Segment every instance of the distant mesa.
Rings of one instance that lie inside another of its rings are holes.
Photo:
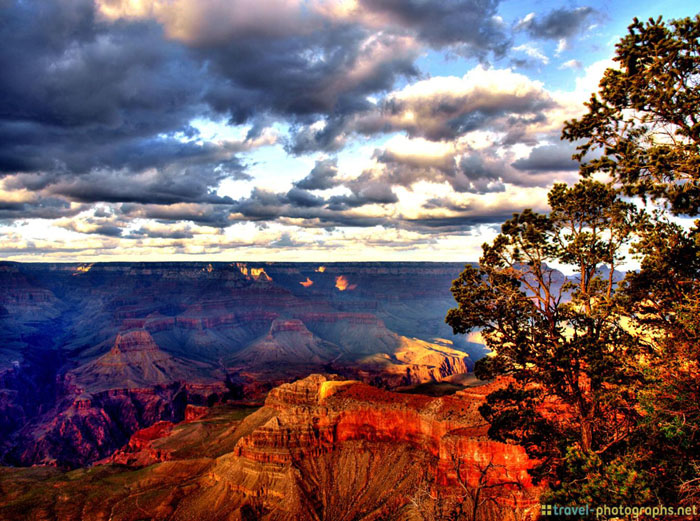
[[[89,272],[93,265],[94,264],[86,264],[78,266],[76,266],[74,274],[73,272],[73,276],[83,274]]]
[[[335,287],[341,292],[346,290],[350,291],[356,289],[357,284],[349,284],[348,279],[343,275],[341,275],[335,278]]]
[[[272,278],[266,273],[264,268],[260,267],[261,268],[250,268],[244,263],[236,263],[236,265],[242,274],[247,278],[257,281],[261,280],[267,282],[271,282]]]
[[[245,367],[249,370],[260,369],[269,370],[284,364],[283,370],[288,370],[288,365],[318,365],[323,364],[339,356],[342,352],[338,346],[315,336],[312,332],[310,332],[302,321],[297,319],[276,319],[272,323],[268,333],[250,345],[236,356],[236,364]]]
[[[118,334],[113,347],[112,352],[115,354],[120,353],[140,351],[158,351],[159,349],[157,345],[148,331],[136,329]]]
[[[113,389],[147,388],[159,385],[165,385],[179,381],[183,382],[194,379],[200,379],[205,365],[179,359],[161,350],[149,332],[144,329],[136,329],[118,334],[112,348],[105,354],[71,372],[78,387],[85,392],[92,393]]]

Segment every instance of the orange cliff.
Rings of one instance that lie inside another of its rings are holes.
[[[283,511],[294,518],[308,506],[314,495],[298,482],[300,474],[305,482],[318,483],[330,477],[345,482],[346,492],[358,486],[384,496],[396,508],[409,508],[418,480],[424,480],[437,495],[454,496],[454,491],[464,487],[504,484],[490,489],[494,494],[502,494],[501,503],[519,511],[518,519],[532,518],[537,504],[538,490],[531,482],[528,469],[533,465],[522,447],[495,442],[486,437],[488,426],[477,411],[485,395],[434,398],[383,391],[356,381],[338,381],[319,375],[314,375],[294,383],[283,385],[270,392],[263,407],[244,420],[239,428],[244,433],[231,453],[219,458],[208,476],[210,489],[235,496],[238,503],[260,497],[272,511]],[[395,477],[383,483],[372,477],[374,472],[381,474],[389,464]],[[313,519],[302,515],[298,519]]]
[[[116,511],[122,521],[151,520],[219,520],[298,521],[354,519],[360,521],[394,521],[446,519],[455,512],[471,511],[467,503],[477,489],[485,500],[476,518],[521,521],[537,519],[540,489],[532,485],[527,471],[532,464],[521,447],[494,442],[485,436],[487,426],[477,411],[491,387],[470,388],[466,392],[439,398],[384,391],[356,381],[340,380],[329,376],[314,375],[270,390],[264,406],[244,416],[225,406],[211,408],[205,417],[203,408],[192,408],[185,423],[175,424],[164,420],[135,433],[125,447],[107,460],[116,465],[96,465],[89,476],[107,476],[103,482],[79,475],[53,476],[48,482],[20,480],[20,488],[26,488],[26,497],[19,492],[11,504],[0,504],[0,519],[40,518],[45,512],[55,512],[59,521],[77,518],[106,519]],[[70,492],[90,488],[91,494]],[[124,481],[128,486],[116,487],[112,484]]]

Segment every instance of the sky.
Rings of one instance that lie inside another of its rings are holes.
[[[0,0],[0,259],[22,261],[324,261],[477,261],[483,243],[494,238],[504,220],[525,208],[546,211],[546,194],[554,182],[576,183],[578,165],[570,159],[576,145],[559,140],[564,121],[581,116],[605,69],[613,66],[614,47],[634,18],[695,16],[689,2],[574,2],[483,0]]]

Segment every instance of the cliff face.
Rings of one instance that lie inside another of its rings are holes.
[[[208,416],[180,423],[160,422],[135,433],[126,446],[109,460],[121,465],[148,466],[136,472],[123,467],[102,466],[64,478],[59,474],[41,475],[29,468],[24,475],[0,470],[0,492],[10,479],[15,484],[12,503],[0,501],[0,518],[11,520],[51,513],[54,520],[74,519],[75,513],[95,519],[108,518],[117,511],[121,520],[252,519],[264,521],[283,520],[376,520],[447,519],[470,511],[475,492],[491,499],[477,508],[477,519],[520,520],[535,519],[539,490],[531,484],[527,471],[531,464],[521,447],[493,442],[483,436],[487,427],[477,412],[486,390],[450,397],[434,398],[383,391],[356,381],[313,375],[305,379],[273,389],[262,407],[246,417],[214,408]]]
[[[77,395],[69,405],[62,404],[41,416],[38,421],[28,424],[13,435],[13,444],[6,454],[7,462],[14,465],[40,464],[64,467],[74,467],[83,466],[111,455],[114,451],[128,442],[131,435],[143,428],[162,421],[179,422],[185,419],[189,401],[205,401],[214,397],[221,399],[228,391],[223,384],[217,383],[206,386],[193,386],[177,383],[167,385],[142,388],[116,389]]]
[[[268,508],[276,512],[274,519],[298,516],[300,511],[312,504],[322,491],[307,488],[309,483],[335,483],[335,494],[324,496],[327,503],[315,506],[315,512],[321,519],[329,511],[349,511],[359,518],[377,508],[376,501],[388,493],[389,505],[409,507],[403,502],[420,483],[427,482],[447,497],[450,490],[464,486],[476,488],[500,484],[501,502],[514,510],[527,510],[534,505],[534,488],[526,471],[532,464],[521,447],[494,442],[486,438],[487,426],[477,411],[482,399],[453,397],[431,398],[414,395],[403,395],[377,389],[358,382],[330,380],[317,374],[301,381],[279,387],[270,392],[264,407],[247,418],[240,427],[247,434],[241,438],[233,452],[218,459],[210,473],[211,487],[234,491],[248,498],[266,498]],[[304,486],[291,477],[296,472],[302,473]],[[354,495],[358,488],[365,491],[358,502]],[[359,452],[366,453],[353,460],[350,454]],[[314,519],[309,514],[297,519]],[[342,460],[349,466],[338,467]]]

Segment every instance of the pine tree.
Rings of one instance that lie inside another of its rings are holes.
[[[690,227],[671,222],[670,215],[696,217],[700,211],[700,16],[665,23],[661,18],[642,23],[636,19],[616,48],[618,67],[606,71],[599,90],[587,104],[588,114],[566,123],[562,138],[577,142],[583,180],[571,188],[557,184],[549,194],[550,214],[542,215],[526,210],[506,222],[494,243],[484,245],[478,269],[469,265],[451,287],[458,307],[449,311],[446,320],[458,334],[479,329],[493,354],[477,363],[477,377],[504,379],[505,387],[491,394],[480,411],[491,424],[490,435],[498,440],[521,443],[539,462],[532,474],[548,484],[547,500],[563,504],[691,504],[700,498],[700,224]],[[627,253],[629,242],[641,268],[619,282],[614,271]],[[561,280],[552,264],[574,270],[574,282]],[[619,195],[635,197],[653,206],[645,213]],[[592,175],[607,174],[610,184],[592,181]]]
[[[635,340],[646,355],[639,362],[647,382],[639,396],[640,421],[636,454],[640,470],[653,485],[657,495],[669,504],[682,503],[692,504],[700,498],[700,384],[700,234],[697,220],[694,226],[681,226],[668,220],[669,214],[697,217],[700,210],[700,16],[665,23],[661,18],[643,23],[635,19],[627,35],[617,46],[618,69],[609,69],[601,82],[599,93],[590,99],[587,115],[566,124],[563,135],[568,140],[582,140],[578,157],[582,160],[588,152],[598,149],[603,155],[582,164],[581,172],[585,177],[600,171],[609,174],[619,188],[627,194],[653,201],[657,207],[637,230],[636,252],[641,259],[640,271],[627,275],[625,313],[638,334]]]
[[[504,377],[509,384],[489,396],[480,413],[491,423],[489,435],[500,441],[521,443],[532,457],[540,462],[533,472],[534,478],[547,480],[560,503],[582,503],[605,492],[610,500],[621,500],[614,488],[598,485],[598,491],[570,486],[584,478],[605,474],[606,466],[617,465],[615,472],[620,474],[624,466],[618,461],[639,418],[634,405],[634,390],[641,378],[631,361],[636,357],[636,345],[620,317],[619,291],[614,272],[639,216],[632,205],[621,201],[610,186],[586,179],[571,188],[556,184],[549,194],[550,213],[546,216],[526,210],[505,223],[494,243],[484,245],[478,269],[468,265],[451,289],[459,307],[449,311],[446,320],[457,334],[478,329],[494,354],[477,362],[476,373],[481,378]],[[552,264],[574,268],[576,275],[573,281],[564,279]],[[637,499],[641,491],[629,486],[627,491]],[[632,479],[626,475],[619,475],[620,480]]]

